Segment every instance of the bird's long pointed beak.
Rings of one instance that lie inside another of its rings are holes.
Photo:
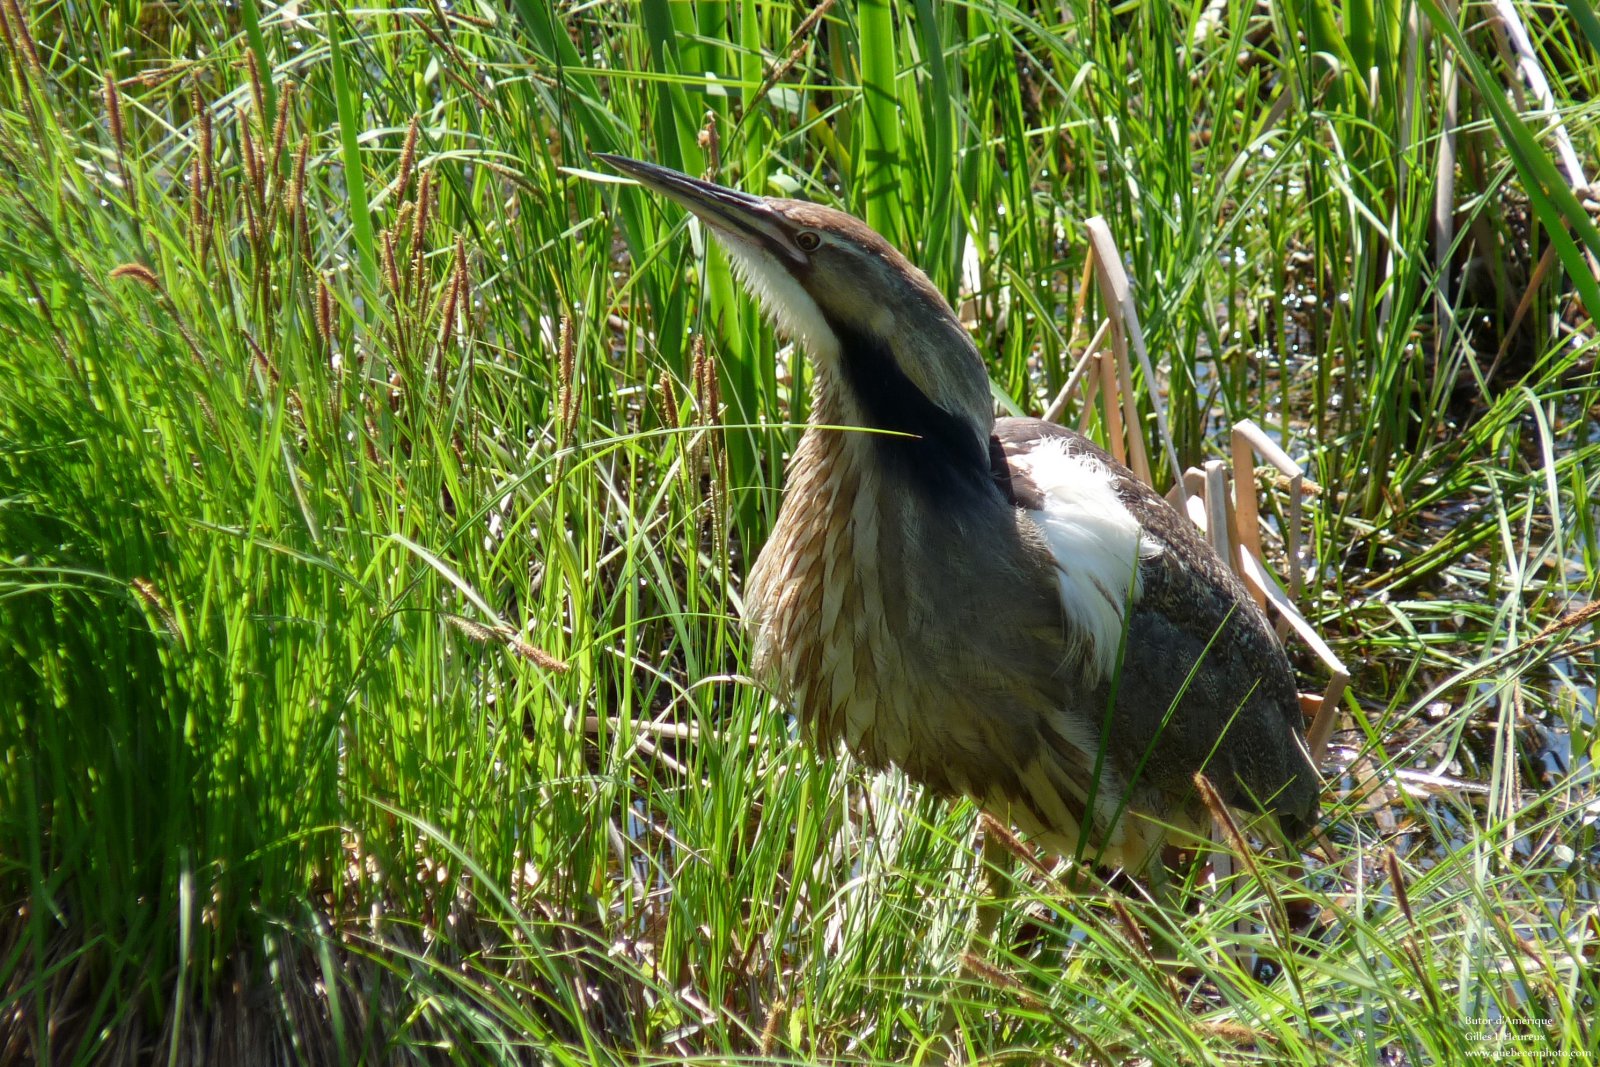
[[[660,165],[613,154],[596,152],[593,156],[637,180],[640,184],[673,200],[693,213],[721,235],[763,245],[786,258],[794,259],[795,253],[787,235],[788,228],[779,214],[762,197],[717,185]]]

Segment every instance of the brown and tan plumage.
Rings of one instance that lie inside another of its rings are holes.
[[[1321,784],[1307,753],[1292,672],[1262,613],[1192,525],[1101,449],[1072,431],[1034,419],[995,418],[987,378],[974,344],[933,284],[882,238],[850,215],[806,202],[749,195],[621,156],[599,157],[695,213],[724,245],[743,280],[782,329],[805,346],[815,366],[811,423],[790,463],[779,521],[751,573],[745,600],[758,662],[825,749],[840,742],[875,767],[894,765],[940,794],[967,794],[1047,848],[1140,873],[1175,831],[1199,832],[1209,822],[1194,793],[1192,775],[1203,770],[1229,804],[1272,814],[1291,838],[1307,829],[1317,814]]]

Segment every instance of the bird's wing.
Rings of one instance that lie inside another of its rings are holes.
[[[1054,559],[1065,618],[1087,646],[1085,680],[1106,683],[1116,674],[1116,709],[1106,741],[1112,756],[1163,788],[1182,789],[1196,770],[1206,770],[1227,800],[1277,809],[1291,828],[1315,812],[1318,785],[1300,737],[1303,725],[1290,666],[1264,615],[1192,523],[1100,447],[1074,431],[1036,419],[1000,419],[996,424],[990,459],[994,476],[1011,501],[1038,525]]]
[[[1108,454],[1078,433],[1037,419],[1002,419],[997,422],[991,450],[991,468],[1004,493],[1037,525],[1053,560],[1061,603],[1069,629],[1083,645],[1085,681],[1092,687],[1108,678],[1114,670],[1128,614],[1143,596],[1141,559],[1160,550],[1157,544],[1147,539],[1139,517],[1124,503],[1126,473]]]

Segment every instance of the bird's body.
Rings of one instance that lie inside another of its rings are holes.
[[[1305,748],[1292,672],[1262,613],[1192,525],[1110,456],[1075,432],[1034,419],[995,419],[983,365],[971,340],[934,286],[878,235],[848,215],[809,203],[749,196],[630,159],[605,158],[696,212],[728,248],[740,274],[784,330],[806,345],[815,366],[811,422],[790,462],[779,521],[751,573],[744,606],[762,670],[825,748],[842,743],[875,767],[899,766],[912,778],[945,795],[967,794],[1053,851],[1140,872],[1174,831],[1197,831],[1208,821],[1193,789],[1193,774],[1203,770],[1228,803],[1272,813],[1295,836],[1316,816],[1320,784]]]

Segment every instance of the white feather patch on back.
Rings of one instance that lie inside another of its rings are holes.
[[[1110,471],[1093,455],[1068,453],[1063,439],[1044,438],[1029,450],[1009,458],[1039,489],[1045,503],[1040,510],[1026,509],[1026,513],[1040,528],[1055,561],[1061,601],[1071,629],[1084,645],[1087,682],[1093,686],[1113,673],[1124,626],[1125,609],[1142,595],[1137,562],[1160,553],[1159,543],[1142,540],[1139,523],[1118,498]]]

